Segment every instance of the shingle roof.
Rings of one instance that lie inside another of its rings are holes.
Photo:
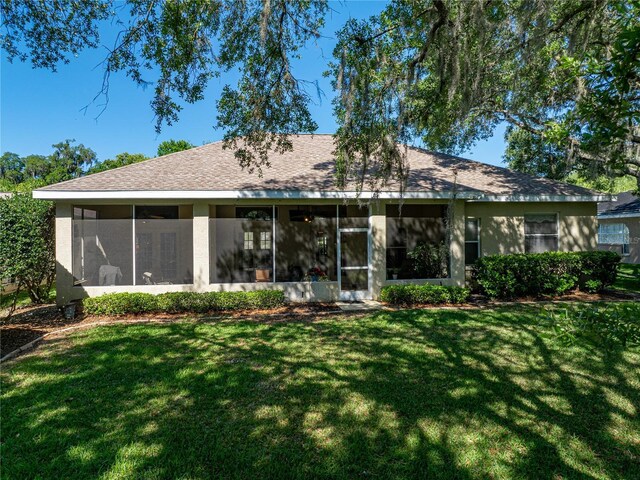
[[[617,200],[609,202],[602,202],[598,204],[598,216],[627,216],[637,214],[635,215],[640,215],[640,197],[633,195],[631,191],[617,194]]]
[[[152,191],[339,191],[334,182],[334,145],[332,135],[301,135],[292,137],[293,152],[270,155],[271,168],[263,168],[263,176],[243,170],[231,150],[223,149],[221,141],[114,169],[44,187],[40,192],[105,192]],[[410,147],[407,152],[410,171],[406,192],[451,192],[454,188],[454,168],[457,172],[457,191],[493,195],[593,196],[595,192],[576,186],[540,178],[507,169],[453,156]]]

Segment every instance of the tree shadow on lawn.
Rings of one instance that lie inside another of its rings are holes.
[[[638,478],[640,453],[637,407],[640,403],[637,353],[603,352],[583,347],[563,348],[548,336],[534,312],[505,318],[505,311],[465,312],[433,311],[380,313],[365,318],[281,323],[234,322],[102,327],[47,344],[45,351],[11,364],[3,374],[2,425],[5,476],[9,477],[104,478],[489,478]]]

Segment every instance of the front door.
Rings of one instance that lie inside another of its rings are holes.
[[[340,300],[353,301],[367,299],[371,298],[369,290],[369,236],[367,228],[345,228],[340,230],[338,250],[339,252],[339,270],[338,279],[340,291]]]

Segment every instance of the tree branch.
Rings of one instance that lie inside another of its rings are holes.
[[[449,11],[448,9],[442,0],[434,0],[434,5],[438,13],[438,18],[431,27],[428,36],[419,53],[409,62],[407,79],[409,85],[413,84],[415,77],[415,67],[424,60],[432,43],[432,41],[440,28],[447,22]]]

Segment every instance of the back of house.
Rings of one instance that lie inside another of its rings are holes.
[[[57,296],[59,304],[111,292],[135,291],[157,293],[172,291],[245,291],[268,288],[283,289],[290,300],[377,299],[383,286],[398,283],[433,283],[445,285],[464,285],[467,271],[480,255],[554,251],[597,250],[597,202],[609,198],[584,188],[544,179],[449,155],[408,147],[407,156],[410,172],[403,192],[393,183],[381,191],[359,191],[352,185],[339,189],[335,183],[334,143],[332,135],[302,135],[292,137],[293,151],[269,156],[271,166],[263,169],[262,175],[241,168],[233,152],[219,142],[37,189],[34,197],[56,201]],[[417,269],[416,258],[423,258]]]

